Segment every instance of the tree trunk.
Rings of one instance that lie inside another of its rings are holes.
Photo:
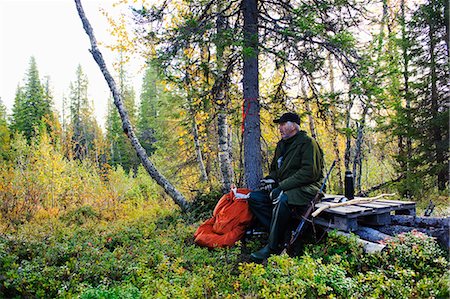
[[[192,129],[194,144],[197,160],[200,172],[200,180],[205,183],[208,179],[208,177],[203,158],[199,139],[198,130],[197,124],[195,118],[195,113],[192,108],[191,110],[190,108],[190,113],[192,117]]]
[[[98,48],[96,40],[91,25],[86,17],[82,6],[80,0],[74,0],[76,5],[77,10],[85,31],[89,37],[91,46],[90,52],[98,65],[108,84],[114,99],[114,103],[118,110],[121,117],[124,132],[125,132],[148,173],[165,191],[184,212],[189,208],[189,204],[182,194],[160,173],[149,159],[144,149],[141,145],[134,132],[122,99],[115,82],[108,70],[106,64],[100,51]]]
[[[349,100],[347,107],[346,116],[346,146],[344,156],[344,160],[345,170],[350,170],[351,149],[351,140],[352,136],[351,131],[351,112],[350,114],[353,105],[353,101],[350,97]]]
[[[218,70],[220,75],[216,80],[215,85],[217,86],[216,97],[216,103],[218,111],[217,119],[218,135],[218,154],[219,166],[221,174],[222,193],[230,192],[229,191],[234,180],[233,169],[231,163],[231,147],[229,127],[227,122],[228,100],[226,93],[226,89],[228,88],[228,68],[224,69],[223,57],[224,49],[223,44],[218,41],[216,44],[217,60]],[[222,11],[222,2],[217,2],[217,13],[218,13],[216,25],[218,35],[221,35],[226,26],[224,17]]]
[[[260,122],[259,83],[258,78],[259,67],[258,66],[258,17],[257,0],[243,0],[242,4],[244,21],[244,34],[243,63],[243,95],[244,99],[243,110],[243,122],[244,128],[243,132],[244,148],[244,171],[246,187],[252,190],[257,189],[259,182],[262,177],[262,169],[261,146],[260,135],[261,137]]]
[[[315,139],[317,139],[317,137],[314,119],[312,113],[308,97],[308,94],[304,85],[303,82],[300,82],[302,95],[304,99],[305,107],[308,117],[308,122],[310,129],[311,137]]]
[[[338,133],[336,121],[336,117],[337,113],[335,103],[331,103],[330,108],[330,117],[331,127],[327,126],[328,130],[331,134],[331,139],[334,153],[336,162],[336,170],[335,175],[337,178],[337,187],[336,194],[343,194],[344,190],[344,186],[342,178],[341,163],[340,153],[338,141]],[[330,90],[333,95],[336,91],[335,88],[335,81],[333,63],[332,58],[330,54],[328,54],[328,58],[330,79]]]
[[[362,117],[357,129],[357,137],[355,147],[355,155],[353,165],[353,173],[356,180],[355,185],[355,191],[361,192],[361,188],[362,166],[362,148],[364,136],[365,123],[369,105],[366,103],[363,108]]]
[[[441,218],[433,217],[421,217],[405,215],[392,215],[391,218],[392,224],[396,225],[409,226],[419,228],[436,227],[449,228],[450,224],[450,217]]]
[[[406,25],[405,12],[405,0],[402,0],[400,6],[401,4],[401,15],[402,37],[402,48],[403,68],[404,90],[404,96],[406,104],[405,107],[407,120],[411,120],[411,94],[409,86],[409,59],[407,41]],[[410,134],[406,134],[406,161],[401,165],[403,169],[401,175],[404,175],[407,183],[407,187],[405,191],[406,198],[411,198],[410,183],[410,179],[411,173],[410,164],[412,156],[412,142]],[[399,136],[399,144],[403,144],[403,136]],[[399,146],[400,154],[402,151],[403,146]]]

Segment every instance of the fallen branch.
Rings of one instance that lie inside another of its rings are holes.
[[[311,214],[313,217],[317,217],[320,213],[327,209],[332,208],[346,206],[350,205],[359,204],[369,203],[383,197],[388,196],[392,196],[396,194],[382,194],[377,196],[369,198],[360,198],[338,203],[326,203]],[[323,202],[320,204],[324,204]]]
[[[90,51],[104,76],[113,95],[114,103],[118,110],[122,121],[123,130],[130,140],[132,145],[149,175],[157,182],[183,211],[187,210],[189,208],[189,204],[181,193],[160,173],[149,159],[144,149],[141,145],[135,134],[122,99],[122,96],[119,91],[113,78],[107,68],[101,52],[98,48],[96,40],[90,23],[86,17],[82,6],[80,0],[74,0],[76,5],[77,10],[85,31],[89,37],[91,46]]]

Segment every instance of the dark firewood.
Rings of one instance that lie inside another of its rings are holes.
[[[363,239],[368,241],[377,243],[391,237],[390,235],[383,233],[378,230],[371,228],[367,227],[359,226],[357,230],[352,233],[354,233]]]
[[[434,227],[449,228],[450,221],[450,217],[441,218],[419,217],[415,216],[399,215],[392,215],[391,218],[392,224],[406,226],[410,227],[425,228]]]
[[[393,236],[403,233],[410,232],[414,230],[421,232],[429,236],[436,238],[436,239],[440,245],[447,249],[450,249],[449,236],[449,228],[436,228],[432,227],[426,228],[415,227],[399,225],[388,225],[377,228],[380,232]]]

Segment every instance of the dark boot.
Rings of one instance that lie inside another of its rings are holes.
[[[278,202],[274,205],[273,209],[269,235],[268,244],[257,252],[251,254],[251,259],[258,262],[261,262],[265,260],[272,254],[278,254],[282,251],[282,247],[280,243],[283,241],[283,237],[289,221],[290,215],[290,210],[287,201],[287,196],[284,194],[280,196],[280,197]]]
[[[250,257],[252,261],[260,263],[267,259],[273,253],[269,247],[269,245],[267,245],[258,251],[251,254]]]

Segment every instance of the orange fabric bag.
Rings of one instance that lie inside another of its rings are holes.
[[[213,212],[213,217],[207,220],[202,224],[198,228],[194,235],[195,240],[194,240],[197,245],[213,248],[218,247],[228,247],[233,245],[244,236],[247,226],[252,222],[253,216],[250,211],[247,200],[246,198],[239,198],[250,193],[249,189],[240,188],[238,189],[232,190],[227,194],[223,195],[217,204]]]

